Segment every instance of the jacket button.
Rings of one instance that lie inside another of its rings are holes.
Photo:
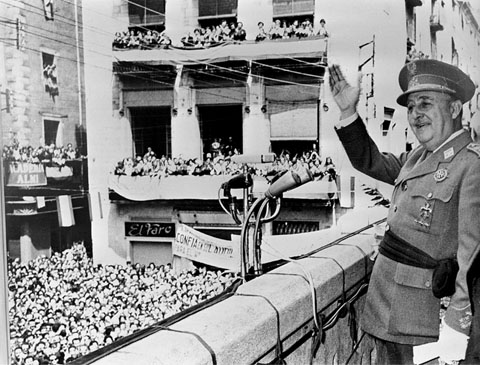
[[[428,289],[431,285],[431,284],[429,280],[428,279],[425,283],[425,285]]]
[[[402,190],[405,191],[407,190],[408,186],[407,187],[407,182],[404,182],[402,185]]]
[[[430,199],[431,199],[433,195],[434,194],[430,192],[429,194],[428,192],[427,198]]]

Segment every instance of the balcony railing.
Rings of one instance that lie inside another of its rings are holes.
[[[421,6],[423,5],[422,0],[406,0],[406,3],[407,7],[412,7]]]
[[[442,31],[444,28],[441,22],[440,15],[438,14],[432,14],[430,17],[430,28],[432,32]]]
[[[37,195],[36,192],[42,194],[46,191],[57,191],[55,195],[59,195],[63,190],[67,191],[71,190],[80,191],[86,191],[88,186],[87,163],[87,158],[77,158],[79,159],[66,160],[62,166],[57,165],[51,162],[39,163],[34,163],[4,160],[5,179],[4,183],[7,191],[11,196],[22,195]],[[28,194],[24,193],[28,189]]]

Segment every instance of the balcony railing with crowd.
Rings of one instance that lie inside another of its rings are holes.
[[[41,146],[35,148],[31,146],[21,146],[18,144],[14,143],[3,147],[2,156],[5,162],[20,162],[33,163],[37,164],[42,163],[49,166],[63,167],[67,161],[76,160],[82,158],[86,158],[80,152],[78,148],[75,148],[70,142],[65,146],[60,146],[58,147],[53,144],[49,145]]]
[[[138,155],[134,158],[128,157],[118,162],[114,170],[114,175],[139,176],[145,176],[162,178],[174,175],[181,176],[189,176],[233,175],[244,172],[244,166],[235,162],[232,158],[233,154],[224,154],[220,151],[213,155],[209,151],[203,160],[196,158],[190,159],[186,159],[182,157],[167,158],[166,156],[157,157],[154,151],[149,147],[147,152],[144,156]],[[286,171],[301,166],[307,167],[312,173],[315,180],[320,180],[326,177],[331,181],[335,179],[337,175],[334,163],[330,157],[327,157],[323,163],[317,152],[312,150],[291,156],[288,151],[283,151],[277,155],[272,163],[258,164],[247,164],[250,173],[258,176],[273,177]]]
[[[170,265],[160,266],[152,263],[146,266],[139,264],[113,265],[94,265],[92,259],[88,258],[83,244],[75,244],[72,248],[59,253],[54,253],[51,258],[43,256],[22,265],[19,260],[8,260],[8,289],[11,355],[12,365],[36,364],[64,364],[107,345],[121,338],[139,331],[224,292],[236,278],[235,274],[224,271],[214,271],[201,267],[175,274]]]
[[[133,30],[116,33],[113,43],[113,49],[140,49],[167,48],[170,46],[180,46],[186,48],[206,48],[227,42],[241,42],[247,40],[247,35],[242,22],[229,22],[222,20],[220,24],[196,28],[182,37],[179,44],[173,44],[165,31],[160,32],[153,30]],[[320,26],[317,30],[309,19],[300,20],[298,19],[290,21],[277,19],[273,21],[268,31],[262,21],[258,22],[258,29],[255,37],[250,39],[260,42],[267,40],[290,39],[296,38],[300,39],[310,37],[317,36],[321,38],[328,38],[329,34],[325,26],[326,23],[324,19],[320,19]]]

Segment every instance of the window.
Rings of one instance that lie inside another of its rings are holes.
[[[55,57],[55,55],[53,54],[42,52],[42,61],[43,73],[44,87],[46,92],[54,99],[58,94],[59,96],[59,91],[57,81],[57,67]]]
[[[60,121],[59,120],[45,119],[44,120],[44,139],[45,145],[56,145],[57,139],[58,137]]]
[[[165,0],[129,0],[128,3],[128,10],[130,25],[138,25],[145,26],[153,30],[158,26],[163,26],[165,21]]]
[[[130,108],[129,107],[132,125],[132,132],[135,148],[135,153],[143,156],[147,151],[149,146],[156,154],[160,158],[162,155],[171,156],[171,114],[170,107],[136,107],[134,108]]]
[[[387,136],[390,129],[391,124],[395,110],[395,109],[387,107],[384,107],[384,120],[381,125],[382,131],[382,136]]]
[[[229,17],[236,16],[237,8],[237,0],[199,0],[199,18],[210,18]]]
[[[273,16],[276,17],[291,16],[298,15],[313,14],[314,10],[314,0],[273,0]]]

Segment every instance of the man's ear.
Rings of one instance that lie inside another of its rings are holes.
[[[450,103],[450,112],[452,116],[452,119],[455,120],[461,112],[463,107],[463,105],[461,101],[459,100],[455,100]]]

